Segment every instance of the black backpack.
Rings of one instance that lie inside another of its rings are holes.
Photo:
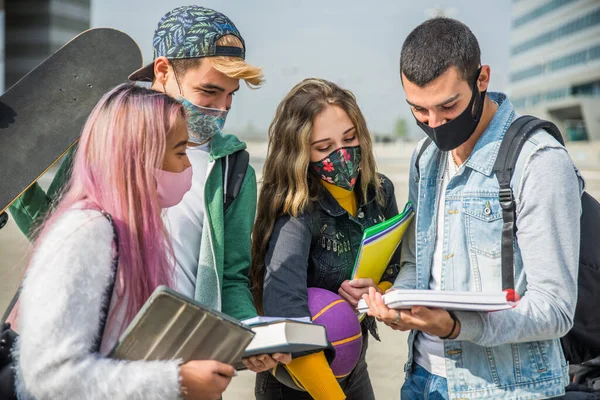
[[[222,170],[224,197],[223,211],[226,212],[241,190],[248,167],[249,163],[249,153],[245,150],[240,150],[221,159],[222,165]]]
[[[578,296],[573,327],[561,340],[566,359],[572,364],[580,364],[600,356],[600,313],[598,309],[600,302],[600,234],[600,203],[585,191],[581,198],[582,204],[580,253],[578,283]],[[524,144],[534,132],[544,129],[560,143],[565,145],[559,130],[553,123],[530,116],[523,116],[513,121],[504,137],[493,169],[500,185],[499,198],[503,213],[503,227],[501,249],[502,275],[502,290],[514,289],[513,240],[516,232],[515,217],[515,202],[510,183],[519,154]],[[416,166],[419,174],[419,160],[426,149],[433,142],[428,137],[417,155]]]

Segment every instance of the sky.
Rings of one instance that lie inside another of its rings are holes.
[[[508,80],[510,1],[478,0],[431,1],[383,0],[360,1],[352,0],[204,0],[200,3],[180,0],[92,0],[92,27],[114,27],[130,35],[141,47],[145,64],[153,60],[152,36],[161,17],[171,9],[181,5],[196,4],[212,8],[229,16],[240,31],[246,43],[246,61],[264,68],[266,82],[260,89],[252,90],[243,85],[235,97],[224,131],[228,133],[240,134],[252,127],[259,132],[266,132],[279,102],[292,87],[304,78],[313,77],[328,79],[354,92],[371,132],[381,134],[391,133],[398,118],[406,118],[411,135],[421,134],[406,103],[399,76],[399,56],[404,39],[418,24],[431,17],[436,9],[446,9],[446,15],[464,22],[478,38],[482,53],[482,63],[490,65],[492,72],[490,91],[505,91]]]

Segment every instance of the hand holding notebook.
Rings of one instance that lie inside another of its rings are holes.
[[[385,304],[392,309],[410,309],[414,306],[423,306],[431,308],[439,308],[451,311],[477,311],[488,312],[508,309],[514,306],[507,299],[505,292],[476,292],[454,291],[424,290],[394,290],[382,296]],[[367,303],[362,299],[358,305],[357,309],[361,312],[367,312],[369,309]]]

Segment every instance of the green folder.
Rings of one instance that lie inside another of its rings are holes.
[[[360,248],[356,259],[352,274],[352,279],[365,278],[371,278],[375,283],[379,283],[384,272],[387,268],[392,257],[400,243],[405,232],[414,216],[414,210],[411,202],[408,202],[401,213],[389,219],[364,230]]]

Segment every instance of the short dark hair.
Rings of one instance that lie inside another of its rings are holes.
[[[476,37],[466,25],[454,19],[443,17],[437,17],[425,21],[410,33],[403,44],[400,61],[400,72],[411,82],[422,88],[441,75],[453,66],[457,68],[460,77],[471,84],[475,81],[480,62],[480,48]]]
[[[172,66],[178,76],[183,76],[189,70],[196,67],[201,66],[202,58],[188,58],[186,59],[169,59]]]

